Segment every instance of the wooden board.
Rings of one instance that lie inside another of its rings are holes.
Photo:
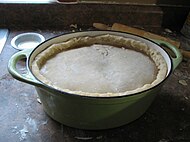
[[[128,25],[124,25],[119,23],[115,23],[110,27],[104,24],[100,23],[94,23],[93,26],[98,29],[103,30],[107,30],[120,31],[134,34],[144,37],[151,39],[162,40],[167,42],[177,47],[178,48],[180,48],[180,42],[178,41],[173,40],[169,38],[164,37],[156,34],[152,33],[139,29],[127,26]],[[188,51],[187,51],[180,49],[180,50],[184,57],[189,58],[190,58],[190,52]]]

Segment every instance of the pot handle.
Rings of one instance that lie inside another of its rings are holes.
[[[32,49],[27,49],[22,51],[21,51],[14,54],[10,59],[8,63],[8,70],[11,75],[16,79],[20,81],[24,82],[37,86],[42,86],[42,83],[41,83],[33,77],[32,73],[29,70],[28,66],[26,64],[26,67],[27,73],[23,74],[18,72],[17,67],[16,69],[16,64],[17,64],[19,60],[26,58],[28,61],[29,54],[31,53]]]
[[[173,70],[179,65],[183,58],[183,57],[179,49],[171,44],[167,42],[160,40],[152,40],[157,43],[161,46],[163,46],[170,49],[175,55],[175,57],[171,57],[173,66]]]

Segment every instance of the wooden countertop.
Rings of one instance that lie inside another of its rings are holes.
[[[190,75],[190,60],[184,60],[172,74],[166,82],[153,103],[144,115],[137,120],[131,123],[121,127],[113,129],[97,131],[80,130],[78,129],[68,127],[53,120],[43,111],[43,106],[37,101],[37,94],[33,86],[18,81],[12,78],[12,77],[7,70],[7,65],[9,58],[15,53],[19,51],[11,47],[10,43],[12,38],[19,33],[27,32],[32,30],[10,30],[10,34],[0,57],[1,64],[0,65],[0,113],[1,111],[0,120],[0,142],[18,142],[22,141],[33,142],[64,142],[87,141],[114,142],[119,142],[123,141],[130,142],[169,142],[173,141],[178,142],[186,142],[190,141]],[[49,30],[41,30],[37,29],[32,31],[40,33],[47,39],[56,35],[63,33],[63,31],[55,30],[57,31]],[[20,71],[24,71],[23,65],[25,61],[21,61],[19,64]]]

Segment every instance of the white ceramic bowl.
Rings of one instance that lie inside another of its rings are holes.
[[[11,43],[12,47],[14,47],[16,49],[21,50],[25,49],[34,48],[38,45],[44,41],[45,41],[45,39],[41,34],[37,33],[29,32],[31,33],[23,33],[16,36],[12,39]]]

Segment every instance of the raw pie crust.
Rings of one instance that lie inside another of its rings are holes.
[[[126,38],[119,36],[107,34],[93,37],[81,37],[73,38],[65,42],[54,44],[49,47],[45,50],[38,54],[32,64],[32,71],[36,77],[44,83],[49,85],[56,89],[73,94],[77,94],[87,96],[106,97],[127,95],[143,91],[148,89],[156,85],[162,81],[165,77],[167,72],[167,66],[165,61],[161,54],[155,50],[150,48],[144,43],[135,40],[130,38]],[[61,82],[56,82],[57,78],[60,81],[61,78]],[[56,62],[57,60],[62,62]]]

